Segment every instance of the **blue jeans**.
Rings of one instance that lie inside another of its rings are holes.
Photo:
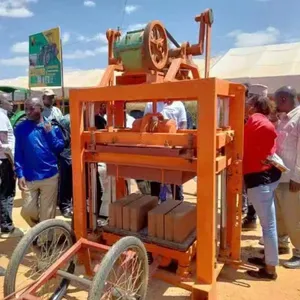
[[[278,242],[276,221],[276,217],[274,197],[274,192],[280,182],[278,181],[267,185],[261,185],[257,187],[249,189],[247,191],[249,201],[253,204],[261,223],[263,234],[264,243],[265,251],[265,260],[266,264],[271,266],[275,266],[279,264],[278,253]]]

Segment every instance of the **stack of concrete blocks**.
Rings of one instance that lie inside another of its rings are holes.
[[[137,232],[146,227],[147,227],[147,222],[148,212],[154,208],[158,205],[158,198],[138,193],[134,193],[126,197],[115,202],[110,204],[109,211],[109,226],[119,229],[122,229],[133,232]]]
[[[187,202],[183,202],[172,200],[168,200],[155,208],[148,213],[148,236],[154,237],[172,242],[181,243],[185,242],[186,240],[195,229],[196,227],[196,205]]]
[[[177,243],[184,243],[186,240],[196,228],[196,205],[186,202],[171,200],[166,201],[159,205],[158,204],[158,198],[138,193],[134,193],[110,204],[109,211],[109,226],[117,229],[121,229],[137,233],[148,226],[148,236]]]

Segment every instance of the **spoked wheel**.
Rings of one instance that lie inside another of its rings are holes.
[[[147,253],[143,243],[138,238],[132,237],[125,237],[114,244],[104,257],[94,278],[89,293],[88,300],[144,300],[146,299],[149,271]]]
[[[61,220],[52,219],[44,221],[29,230],[16,247],[11,257],[6,273],[4,281],[4,297],[15,294],[14,299],[25,289],[31,285],[75,243],[75,236],[69,224]],[[57,300],[62,299],[70,282],[57,276],[50,279],[36,292],[36,296],[42,299],[48,299]],[[64,270],[70,273],[74,273],[75,269],[75,263],[72,259],[64,266]]]
[[[168,60],[168,43],[166,31],[164,27],[160,21],[154,21],[147,24],[144,33],[144,52],[145,56],[144,58],[148,68],[156,70],[161,70],[165,67]]]

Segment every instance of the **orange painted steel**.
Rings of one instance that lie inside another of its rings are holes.
[[[132,178],[140,179],[138,170],[151,170],[159,172],[148,172],[148,177],[158,173],[163,183],[168,171],[172,180],[187,180],[197,175],[197,211],[196,240],[184,251],[175,250],[152,243],[144,242],[148,251],[162,258],[162,263],[175,259],[179,263],[176,275],[159,269],[154,276],[192,292],[192,299],[198,300],[205,299],[212,300],[216,299],[216,279],[221,269],[217,267],[216,248],[216,206],[217,202],[216,187],[216,174],[226,170],[226,225],[222,230],[226,237],[225,243],[218,252],[222,261],[235,263],[240,260],[243,137],[245,88],[241,85],[209,77],[210,39],[212,19],[211,9],[194,18],[200,25],[199,39],[197,44],[191,45],[187,42],[174,49],[167,49],[168,43],[157,38],[154,42],[157,51],[164,55],[168,51],[168,60],[163,56],[159,62],[153,62],[153,57],[149,57],[154,48],[148,47],[151,42],[150,34],[155,28],[163,33],[161,22],[152,22],[148,24],[144,33],[147,45],[145,69],[134,72],[126,70],[120,59],[114,57],[113,45],[122,37],[120,31],[107,30],[108,48],[108,66],[99,85],[95,87],[70,90],[71,138],[73,176],[74,228],[78,241],[85,241],[89,238],[102,239],[109,247],[122,237],[117,234],[105,232],[99,235],[92,229],[92,222],[87,223],[87,208],[86,191],[89,190],[89,198],[92,198],[90,186],[86,186],[86,166],[100,162],[106,163],[108,167],[116,176],[117,199],[126,193],[124,181],[120,176],[130,169],[134,170]],[[178,130],[175,134],[165,133],[133,132],[125,128],[125,103],[130,102],[153,102],[154,112],[158,101],[176,101],[197,101],[197,130]],[[108,124],[107,129],[96,131],[91,117],[100,103],[106,103]],[[79,248],[77,244],[60,258],[58,262],[45,273],[43,279],[50,278],[61,263]],[[201,78],[199,70],[192,61],[191,56],[205,53],[205,78]],[[218,107],[221,102],[228,104],[228,122],[223,127],[218,122]],[[90,273],[90,260],[89,247],[98,248],[86,242],[87,248],[80,252],[86,272]],[[155,155],[150,156],[147,149],[155,149]],[[180,149],[177,157],[170,149]],[[181,172],[180,178],[173,176],[175,172]],[[147,180],[157,180],[157,175],[154,176]],[[194,261],[196,268],[191,268]],[[35,285],[29,291],[34,291]]]
[[[163,257],[186,261],[187,265],[180,266],[177,277],[170,275],[176,285],[180,279],[187,275],[190,262],[196,253],[196,263],[195,284],[190,287],[196,300],[205,295],[213,300],[216,280],[215,269],[216,243],[215,215],[216,209],[215,195],[216,185],[215,177],[222,169],[227,169],[227,202],[228,206],[227,221],[227,242],[226,249],[222,249],[222,254],[227,262],[240,260],[241,193],[242,184],[243,126],[243,116],[244,90],[243,86],[214,78],[192,80],[153,84],[143,84],[136,86],[114,86],[103,88],[92,88],[81,90],[71,90],[71,114],[77,114],[82,108],[84,102],[97,101],[113,102],[115,97],[120,101],[141,101],[150,100],[151,94],[156,100],[197,99],[198,107],[198,129],[193,131],[182,131],[176,134],[146,133],[136,133],[118,129],[104,130],[93,133],[84,130],[80,125],[83,121],[83,114],[78,118],[72,118],[72,134],[73,166],[76,171],[73,175],[77,183],[74,188],[75,217],[76,215],[75,230],[77,237],[86,236],[87,228],[86,221],[82,221],[86,211],[85,200],[81,196],[85,191],[83,171],[84,163],[88,161],[100,161],[119,166],[124,165],[196,172],[197,178],[197,245],[205,245],[198,246],[195,253],[175,251],[153,244],[144,243],[150,252],[160,253]],[[94,152],[89,149],[92,140],[95,144],[110,145],[153,146],[163,146],[167,140],[173,146],[187,147],[189,134],[193,135],[194,144],[197,155],[193,161],[172,157],[123,154],[116,154],[112,152],[100,153]],[[229,108],[229,129],[220,132],[217,127],[217,105],[218,97],[228,98],[230,103]],[[114,234],[104,233],[103,237],[110,245],[121,237]],[[224,153],[220,156],[216,156],[216,150],[224,148]]]

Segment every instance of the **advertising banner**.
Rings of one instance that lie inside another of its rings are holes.
[[[46,31],[29,36],[29,87],[45,87],[62,86],[62,57],[60,32],[60,28],[55,28]]]

